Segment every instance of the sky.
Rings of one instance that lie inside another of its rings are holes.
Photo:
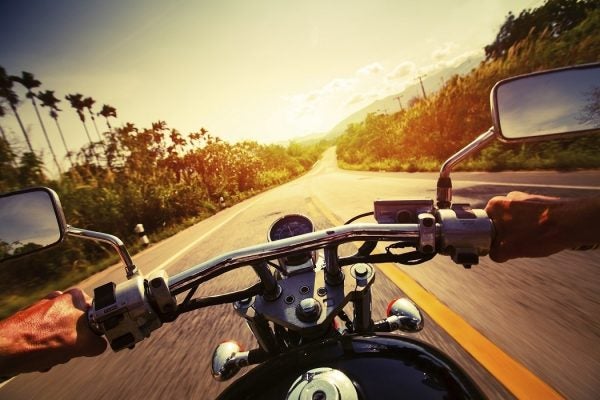
[[[281,142],[297,136],[327,131],[347,116],[380,98],[399,92],[418,76],[456,63],[470,56],[483,54],[483,47],[493,41],[508,12],[519,13],[522,9],[540,6],[543,0],[410,0],[328,0],[295,2],[284,0],[217,0],[213,1],[161,0],[59,0],[13,1],[0,1],[0,63],[12,76],[27,70],[42,82],[41,90],[54,90],[62,101],[60,119],[69,147],[77,148],[87,141],[83,128],[64,96],[70,93],[80,93],[95,98],[97,111],[105,103],[117,108],[118,118],[113,125],[131,122],[140,127],[149,127],[151,122],[162,120],[186,135],[203,127],[226,141],[255,140],[262,142]],[[48,155],[41,129],[30,103],[24,102],[18,109],[32,137],[34,149]],[[13,115],[6,115],[0,122],[11,141],[24,148],[24,140]],[[46,110],[41,111],[51,140],[64,164],[64,151],[55,127]],[[97,120],[100,129],[105,128],[104,120]],[[18,86],[17,91],[24,100],[24,91]],[[88,123],[91,134],[95,136],[94,127]]]

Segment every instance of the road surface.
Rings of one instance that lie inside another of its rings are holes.
[[[485,258],[469,271],[455,265],[446,257],[438,256],[428,263],[415,267],[399,267],[477,331],[563,396],[575,399],[594,399],[600,391],[600,252],[567,252],[543,259],[526,259],[496,264]],[[95,359],[78,359],[56,367],[46,373],[32,373],[17,377],[0,389],[0,399],[113,399],[214,398],[227,384],[214,382],[210,376],[209,362],[214,347],[223,340],[234,339],[251,348],[256,345],[248,330],[227,304],[192,312],[154,332],[151,338],[137,345],[135,349],[114,353],[110,351]],[[340,171],[337,167],[333,150],[329,150],[307,175],[229,208],[136,255],[134,261],[146,273],[158,268],[166,268],[171,275],[221,253],[265,241],[268,227],[277,218],[288,213],[301,213],[311,216],[318,230],[372,209],[372,201],[378,198],[434,198],[436,174],[430,173],[389,173]],[[481,207],[490,196],[516,190],[555,195],[588,196],[600,194],[600,170],[567,173],[544,172],[516,173],[454,173],[455,202],[468,201]],[[487,371],[434,321],[426,314],[426,328],[414,336],[441,348],[462,365],[490,398],[511,398],[510,392]],[[235,270],[211,282],[202,289],[202,294],[217,293],[247,286],[255,280],[249,270]],[[379,272],[374,288],[374,318],[383,318],[388,301],[402,294],[401,289]],[[96,286],[110,280],[121,282],[125,277],[120,267],[112,267],[83,282],[81,286],[89,292]]]

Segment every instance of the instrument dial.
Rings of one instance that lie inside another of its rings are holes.
[[[283,217],[274,222],[269,230],[269,241],[275,241],[313,232],[314,228],[312,221],[308,218],[302,215],[296,214],[291,214]]]

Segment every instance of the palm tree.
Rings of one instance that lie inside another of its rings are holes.
[[[36,96],[31,90],[38,87],[42,84],[39,80],[35,79],[33,74],[22,70],[22,77],[12,76],[11,75],[10,79],[21,84],[27,91],[26,97],[30,99],[33,105],[40,124],[48,145],[50,151],[57,168],[60,175],[62,172],[61,168],[58,162],[53,148],[49,138],[44,124],[38,110],[37,105],[35,101]]]
[[[17,106],[19,102],[19,99],[16,93],[12,90],[13,82],[7,74],[4,68],[0,66],[0,97],[5,98],[13,112],[24,135],[26,142],[31,153],[33,153],[33,149],[26,130],[25,129],[19,115],[17,111]]]
[[[88,139],[91,151],[96,159],[96,160],[99,165],[99,160],[93,148],[93,143],[85,122],[85,116],[83,110],[85,108],[83,100],[83,95],[78,93],[76,94],[70,94],[65,97],[70,103],[71,105],[76,111],[84,127],[85,132]]]
[[[102,139],[99,133],[99,131],[95,121],[95,117],[93,112],[92,111],[92,107],[95,102],[94,98],[89,97],[87,97],[83,99],[83,106],[88,109],[88,111],[93,122],[94,127],[98,137],[99,141],[102,142]]]
[[[101,115],[105,117],[106,121],[109,131],[111,130],[111,126],[108,120],[109,117],[113,117],[115,118],[117,117],[116,108],[106,104],[104,104],[101,110],[97,115]]]
[[[41,92],[37,94],[37,98],[41,101],[41,107],[49,107],[50,109],[49,115],[54,119],[68,158],[72,167],[73,163],[71,157],[71,152],[68,148],[60,125],[58,121],[58,112],[62,110],[56,105],[61,101],[54,96],[54,91],[46,90],[45,92]]]
[[[0,117],[4,117],[6,114],[6,110],[3,103],[0,103]],[[7,138],[3,129],[1,125],[0,127],[0,133],[2,136],[3,140],[7,142]]]

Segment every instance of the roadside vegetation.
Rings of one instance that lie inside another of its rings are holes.
[[[23,72],[21,76],[11,76],[0,66],[0,117],[16,118],[22,130],[24,142],[10,143],[2,129],[0,139],[0,193],[33,186],[46,186],[55,190],[61,199],[68,223],[77,227],[114,234],[122,239],[133,253],[142,247],[133,227],[142,223],[152,242],[157,241],[255,194],[299,176],[310,168],[329,144],[322,142],[303,145],[294,142],[287,146],[265,145],[249,141],[230,144],[204,129],[184,135],[161,120],[144,129],[128,122],[118,128],[110,126],[110,118],[116,117],[116,108],[105,104],[98,113],[93,111],[94,100],[77,93],[65,96],[81,121],[81,133],[88,143],[78,151],[72,148],[61,133],[59,99],[54,96],[54,91],[35,91],[41,84],[31,73]],[[55,249],[5,263],[0,267],[0,319],[51,291],[68,287],[117,261],[116,255],[108,247],[92,242],[70,238]],[[48,140],[48,131],[52,125],[46,125],[38,112],[41,132],[26,130],[18,112],[20,107],[25,107],[29,101],[21,100],[16,92],[17,84],[22,84],[33,107],[47,108],[61,142]],[[60,175],[54,178],[49,174],[42,157],[43,152],[32,149],[30,138],[31,134],[45,134],[46,151]],[[66,166],[57,159],[59,145],[62,154],[66,153]],[[100,116],[105,118],[106,127],[99,130],[96,119]]]
[[[559,67],[600,61],[600,0],[549,0],[542,6],[533,10],[525,10],[517,16],[509,14],[493,43],[485,47],[486,59],[466,76],[455,76],[446,82],[438,92],[423,98],[411,99],[408,109],[392,114],[371,114],[361,123],[349,125],[337,144],[337,153],[340,167],[348,169],[398,171],[437,171],[443,161],[492,125],[489,102],[489,94],[494,84],[502,79],[521,74]],[[600,168],[600,138],[596,135],[572,140],[533,144],[503,144],[497,142],[482,151],[479,156],[459,166],[463,170],[566,169]]]

